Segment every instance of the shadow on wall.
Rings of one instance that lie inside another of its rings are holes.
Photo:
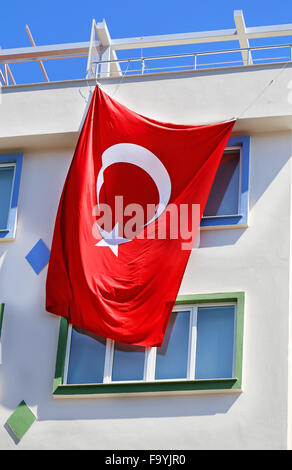
[[[246,228],[239,229],[235,229],[230,229],[210,230],[200,231],[200,237],[199,248],[218,247],[226,246],[235,245],[246,230]]]
[[[59,327],[59,318],[40,309],[38,301],[34,306],[24,306],[22,312],[18,312],[17,305],[7,306],[6,313],[9,320],[5,326],[5,334],[2,347],[2,358],[3,362],[0,366],[1,382],[1,403],[13,411],[21,400],[25,400],[29,406],[37,406],[37,412],[38,420],[121,419],[156,417],[170,417],[212,415],[227,413],[239,397],[241,393],[223,394],[193,395],[160,396],[131,396],[76,399],[54,399],[52,393]],[[33,316],[30,312],[36,312]]]
[[[250,159],[250,186],[249,209],[250,211],[263,196],[287,164],[289,164],[291,156],[291,134],[286,132],[281,133],[269,134],[270,133],[260,134],[251,138]]]
[[[14,410],[20,401],[25,400],[30,407],[39,403],[41,396],[46,402],[51,395],[58,339],[59,319],[55,316],[47,313],[44,309],[44,286],[46,274],[46,269],[38,276],[42,276],[41,283],[41,290],[36,289],[36,294],[33,299],[30,292],[23,294],[24,287],[20,285],[16,286],[15,302],[12,298],[6,303],[2,332],[2,363],[0,367],[0,374],[1,382],[0,389],[1,403],[9,409]],[[22,308],[19,307],[19,298],[22,298]]]
[[[83,90],[83,88],[81,86],[78,91],[79,91],[80,96],[84,99],[85,103],[85,108],[82,117],[79,127],[79,132],[81,132],[87,113],[88,112],[91,101],[92,96],[96,85],[92,85],[91,87],[89,84],[89,89]]]
[[[52,392],[58,339],[59,317],[48,313],[41,309],[42,301],[37,297],[33,303],[24,301],[23,308],[19,313],[18,303],[9,304],[5,310],[6,317],[9,321],[5,322],[2,349],[2,365],[0,365],[1,391],[1,403],[13,411],[21,400],[25,400],[28,406],[37,406],[37,412],[38,420],[112,419],[127,419],[136,418],[193,416],[223,414],[227,412],[239,397],[241,393],[223,394],[193,395],[160,396],[131,396],[76,399],[53,399]],[[46,270],[42,274],[45,280]]]
[[[7,423],[5,423],[3,427],[5,428],[9,435],[16,445],[18,445],[20,441],[15,435],[12,431]]]
[[[202,416],[208,415],[225,414],[232,406],[239,397],[239,394],[228,394],[181,396],[178,394],[175,396],[145,397],[147,396],[135,397],[99,398],[95,399],[51,399],[54,401],[40,403],[38,407],[38,420],[44,421],[49,420],[120,419],[158,418],[169,417]]]
[[[283,170],[285,166],[289,163],[291,157],[290,136],[288,133],[280,133],[271,135],[267,134],[258,135],[251,138],[250,157],[250,178],[249,207],[249,219],[251,219],[251,214],[252,210],[269,189],[273,182],[277,184],[276,179]],[[248,228],[237,228],[214,230],[201,230],[199,248],[203,248],[229,246],[235,245],[244,234],[248,234],[250,227]],[[255,221],[257,224],[259,221]]]

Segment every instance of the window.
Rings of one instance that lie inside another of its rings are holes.
[[[242,227],[247,226],[248,218],[248,198],[249,176],[249,157],[250,137],[234,137],[230,138],[224,153],[213,184],[204,212],[201,223],[201,228],[209,229],[213,228]]]
[[[228,293],[226,294],[210,294],[178,297],[169,322],[162,347],[146,348],[115,342],[81,330],[68,324],[66,319],[61,319],[54,389],[54,395],[59,396],[92,394],[154,392],[233,389],[241,390],[241,375],[244,293]]]
[[[4,313],[4,304],[0,304],[0,364],[2,364],[2,343],[1,338],[2,328]]]
[[[7,229],[9,212],[11,203],[12,189],[15,170],[15,165],[10,165],[2,164],[0,167],[0,229],[3,230]]]
[[[10,154],[8,155],[0,155],[0,239],[4,239],[7,240],[15,238],[17,218],[17,207],[21,172],[22,162],[22,154]]]

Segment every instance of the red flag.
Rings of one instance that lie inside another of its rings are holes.
[[[114,100],[96,86],[65,184],[57,214],[47,278],[46,295],[46,307],[48,311],[67,318],[70,323],[81,328],[121,342],[149,347],[161,345],[191,250],[190,244],[183,247],[188,224],[193,204],[199,204],[201,218],[221,158],[235,121],[203,126],[179,125],[159,122],[137,114]],[[141,207],[142,218],[136,217],[135,206]],[[181,207],[186,209],[183,214],[178,210],[178,217],[174,212]],[[159,236],[161,226],[165,228],[163,237]],[[184,225],[179,231],[174,225]],[[108,206],[112,212],[105,214]],[[193,243],[194,229],[190,239]],[[149,207],[153,210],[146,214]],[[131,228],[134,236],[129,235]]]

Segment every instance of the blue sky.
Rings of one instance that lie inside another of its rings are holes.
[[[30,0],[15,0],[11,2],[2,2],[0,20],[0,47],[5,48],[21,47],[30,45],[24,26],[28,24],[38,45],[85,41],[89,41],[92,18],[98,20],[106,19],[112,38],[208,30],[217,29],[234,28],[233,10],[242,8],[247,26],[254,26],[287,23],[292,23],[292,0],[265,1],[261,0],[207,0],[203,1],[193,0],[151,0],[143,1],[121,0],[109,0],[102,2],[95,0],[51,0],[47,2],[42,2]],[[31,74],[41,75],[37,64],[21,65],[12,67],[17,79],[21,77],[21,81],[29,81]],[[45,62],[51,79],[60,79],[56,68],[59,64]],[[73,61],[68,68],[68,73],[74,74],[84,65]],[[59,72],[63,73],[63,66]]]

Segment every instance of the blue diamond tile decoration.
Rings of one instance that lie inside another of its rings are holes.
[[[31,266],[37,275],[41,272],[41,271],[47,264],[49,260],[50,255],[50,251],[49,249],[43,241],[44,240],[40,239],[27,255],[25,258]]]

